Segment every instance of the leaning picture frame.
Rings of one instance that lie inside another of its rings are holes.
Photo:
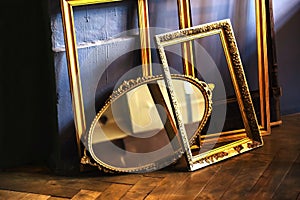
[[[271,126],[277,125],[278,123],[271,123],[270,109],[269,84],[269,63],[268,52],[270,51],[267,46],[267,16],[266,11],[268,0],[253,0],[255,5],[255,20],[256,35],[257,57],[257,70],[258,92],[257,96],[259,96],[259,108],[257,108],[256,112],[259,119],[258,121],[262,136],[263,135],[269,135],[271,132]],[[192,10],[191,12],[192,2],[189,0],[180,0],[177,2],[179,21],[179,29],[192,27]],[[184,74],[188,75],[195,76],[195,58],[192,45],[193,46],[191,42],[182,43],[183,68]],[[245,129],[235,129],[233,130],[227,130],[222,132],[221,137],[217,132],[214,136],[212,133],[209,137],[210,137],[212,142],[215,142],[217,138],[219,142],[236,140],[236,139],[245,137]],[[235,97],[229,100],[233,102],[238,101]]]
[[[74,114],[74,119],[76,134],[76,138],[78,153],[80,159],[83,155],[82,143],[81,140],[83,136],[87,129],[86,124],[86,117],[84,111],[84,106],[82,90],[82,85],[80,75],[80,69],[78,57],[78,47],[76,41],[76,35],[75,30],[73,8],[79,6],[91,5],[105,3],[120,2],[124,0],[60,0],[62,19],[64,34],[65,47],[66,51],[67,63],[69,80],[70,84],[70,88],[72,100],[72,106]],[[149,34],[147,29],[148,25],[148,17],[147,8],[148,4],[147,0],[137,0],[138,8],[138,14],[140,30],[140,39],[142,55],[143,71],[144,76],[151,75],[151,62],[149,59],[145,59],[145,57],[151,58],[151,52],[149,46],[150,41],[149,38]]]
[[[184,149],[189,170],[193,171],[231,157],[235,156],[263,145],[261,134],[249,89],[244,71],[230,20],[223,20],[202,25],[162,34],[156,35],[156,42],[162,64],[164,77],[170,100],[173,105],[172,110],[174,114],[177,128],[180,135],[182,147]],[[166,47],[195,40],[196,39],[204,38],[213,35],[218,35],[221,41],[234,89],[236,94],[246,133],[246,137],[216,148],[203,152],[193,156],[187,136],[178,104],[172,82],[168,61],[165,50]]]
[[[81,145],[81,138],[83,134],[86,130],[86,124],[83,101],[81,80],[80,75],[80,69],[79,64],[75,30],[74,21],[73,7],[87,5],[112,2],[123,1],[121,0],[60,0],[61,9],[64,32],[65,45],[67,60],[69,78],[72,101],[72,105],[74,114],[74,120],[76,132],[76,138],[78,153],[79,157],[81,157],[83,152]]]
[[[266,10],[269,0],[251,0],[243,1],[239,0],[229,1],[203,1],[179,0],[172,2],[171,1],[149,2],[150,9],[149,14],[154,17],[150,19],[151,26],[158,27],[162,27],[172,29],[177,29],[188,28],[193,25],[197,25],[229,18],[233,19],[230,13],[238,19],[232,22],[236,33],[238,44],[245,35],[250,34],[254,38],[249,47],[249,43],[240,45],[241,53],[241,57],[246,57],[248,52],[243,49],[256,48],[251,60],[257,60],[257,62],[249,62],[245,61],[245,70],[252,71],[252,73],[246,75],[251,77],[251,81],[249,85],[255,107],[259,125],[262,135],[267,135],[271,134],[271,127],[279,123],[271,123],[270,108],[269,57],[270,50],[267,45],[267,40],[268,32],[267,27],[268,23]],[[241,117],[229,116],[225,126],[229,124],[222,132],[222,136],[218,137],[220,133],[216,133],[217,137],[211,135],[211,141],[215,142],[217,138],[220,142],[230,141],[244,137],[246,131],[242,127],[242,121]],[[181,44],[182,67],[177,69],[186,75],[197,76],[197,71],[195,67],[195,56],[193,56],[194,49],[192,43],[188,42]],[[234,113],[238,111],[237,98],[230,94],[227,99],[227,107],[233,108]],[[252,26],[245,29],[244,18]],[[165,6],[169,6],[165,12],[161,12]],[[240,25],[238,21],[243,21]],[[234,127],[230,125],[234,123]]]

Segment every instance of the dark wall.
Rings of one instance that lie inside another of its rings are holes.
[[[300,112],[300,88],[299,90],[300,82],[300,45],[300,26],[299,28],[300,20],[300,3],[297,4],[299,5],[295,7],[296,10],[289,20],[285,21],[286,22],[278,27],[280,23],[280,19],[278,19],[278,24],[275,24],[276,32],[276,41],[277,53],[279,72],[279,81],[282,88],[283,94],[281,98],[281,112],[283,115],[295,113]],[[276,11],[274,14],[276,15]]]
[[[51,45],[49,25],[49,20],[47,12],[47,5],[45,1],[7,1],[1,4],[0,11],[0,28],[1,32],[0,43],[1,89],[1,107],[0,152],[1,156],[0,163],[0,168],[5,167],[11,167],[19,165],[40,162],[45,162],[51,151],[56,130],[55,98],[54,74],[52,65],[53,59],[51,53]]]

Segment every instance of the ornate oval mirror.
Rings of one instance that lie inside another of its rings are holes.
[[[177,136],[176,135],[177,131],[174,124],[174,119],[164,80],[162,76],[154,76],[150,77],[144,77],[124,82],[111,96],[95,118],[88,133],[88,150],[92,157],[100,168],[120,172],[144,172],[156,170],[167,166],[177,160],[183,153]],[[172,75],[172,79],[177,98],[179,104],[190,143],[199,135],[211,112],[211,91],[206,83],[194,78],[181,75]]]

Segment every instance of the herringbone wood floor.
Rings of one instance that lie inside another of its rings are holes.
[[[284,116],[282,126],[272,128],[272,135],[264,137],[264,146],[260,148],[225,161],[194,172],[188,172],[181,168],[171,167],[155,172],[144,174],[133,174],[106,176],[96,173],[74,177],[65,177],[52,175],[47,168],[38,166],[26,166],[16,169],[1,170],[0,175],[0,199],[34,199],[39,200],[45,199],[49,200],[76,199],[135,199],[133,200],[144,199],[148,200],[155,199],[256,199],[276,199],[280,200],[287,199],[300,199],[300,114]]]

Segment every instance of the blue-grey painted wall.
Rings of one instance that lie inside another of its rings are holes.
[[[300,80],[299,76],[300,72],[300,64],[299,60],[300,56],[300,48],[299,50],[300,42],[300,0],[274,0],[274,10],[276,38],[276,44],[279,73],[278,72],[280,86],[282,87],[281,108],[281,112],[283,115],[296,113],[300,112],[300,88],[299,90]]]

